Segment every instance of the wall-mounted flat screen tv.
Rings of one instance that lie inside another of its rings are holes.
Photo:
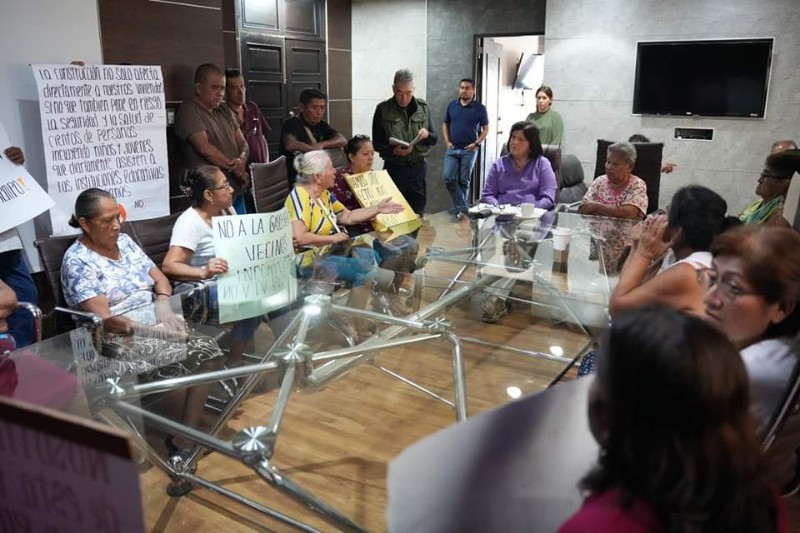
[[[638,42],[633,107],[633,114],[655,115],[762,118],[765,112],[773,43],[773,39],[744,39],[738,40],[683,41],[663,42]]]

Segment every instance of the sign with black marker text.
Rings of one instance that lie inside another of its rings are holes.
[[[297,283],[295,271],[291,226],[288,211],[284,208],[276,212],[260,214],[212,217],[215,250],[217,255],[228,262],[228,272],[218,277],[218,295],[220,322],[224,323],[263,315],[268,312],[285,306],[296,299],[297,293]]]
[[[75,232],[67,223],[73,211],[76,197],[84,190],[94,187],[107,190],[118,200],[124,215],[130,220],[146,219],[169,214],[168,171],[164,85],[160,66],[77,65],[31,65],[38,90],[49,195],[56,201],[50,212],[54,235]]]

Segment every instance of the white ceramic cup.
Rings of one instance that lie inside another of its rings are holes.
[[[562,251],[566,250],[570,242],[571,234],[571,230],[568,228],[563,228],[557,227],[552,229],[553,239],[553,246],[554,250]]]
[[[535,213],[536,208],[535,204],[531,203],[522,203],[520,206],[520,212],[521,216],[526,217],[533,217]]]

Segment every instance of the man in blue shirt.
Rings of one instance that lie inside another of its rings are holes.
[[[449,210],[455,222],[463,219],[468,209],[468,198],[472,174],[479,147],[488,134],[488,116],[485,106],[474,100],[475,88],[473,79],[461,79],[459,87],[459,97],[448,105],[442,128],[443,137],[447,149],[444,162],[443,177],[445,185],[452,198],[453,207]]]

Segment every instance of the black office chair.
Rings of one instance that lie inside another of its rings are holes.
[[[285,156],[281,156],[268,163],[254,163],[250,165],[250,170],[252,185],[252,193],[257,213],[273,212],[283,207],[289,191]]]
[[[632,143],[637,152],[637,159],[632,172],[646,183],[648,200],[648,214],[658,209],[663,149],[663,143]],[[596,165],[594,174],[595,178],[605,174],[605,165],[608,147],[615,142],[599,139],[597,145]]]

